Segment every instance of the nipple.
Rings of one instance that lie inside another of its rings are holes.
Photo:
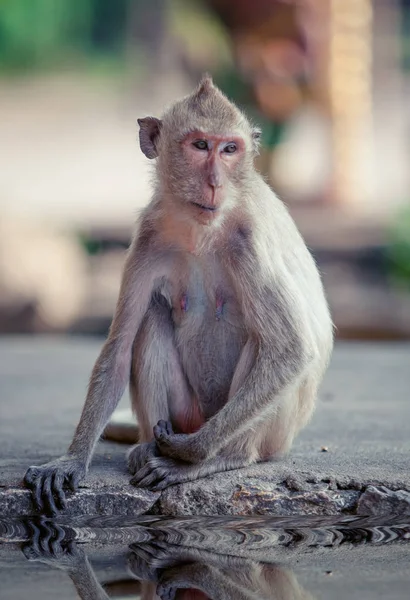
[[[225,304],[225,300],[219,295],[217,295],[216,300],[216,304],[215,317],[217,321],[219,321],[223,314],[223,312]]]
[[[180,307],[183,312],[187,312],[188,308],[188,298],[187,294],[183,294],[180,300]]]

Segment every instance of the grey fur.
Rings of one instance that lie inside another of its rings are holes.
[[[129,462],[135,484],[158,488],[280,455],[289,449],[295,435],[307,422],[314,408],[317,390],[329,360],[333,342],[332,324],[317,268],[286,208],[253,167],[255,132],[245,116],[206,78],[193,94],[176,103],[163,116],[153,152],[157,153],[155,195],[143,212],[126,263],[118,303],[109,335],[93,371],[83,413],[67,455],[58,462],[30,469],[25,480],[33,489],[40,508],[56,508],[49,498],[56,494],[63,499],[62,483],[70,472],[84,476],[97,440],[131,377],[131,399],[141,427],[141,446],[130,451]],[[201,171],[193,166],[180,147],[183,134],[197,129],[211,133],[242,136],[246,150],[226,168],[223,201],[214,219],[205,225],[192,215],[192,202],[200,200],[204,184]]]

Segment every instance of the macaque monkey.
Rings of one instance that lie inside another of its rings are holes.
[[[287,210],[253,167],[260,133],[208,78],[204,78],[194,92],[168,108],[161,120],[150,116],[138,120],[141,151],[156,162],[153,199],[143,210],[127,256],[119,297],[110,332],[92,373],[85,405],[75,435],[66,455],[43,466],[29,468],[24,480],[32,490],[37,509],[54,513],[65,506],[64,485],[75,490],[87,472],[94,447],[129,382],[133,407],[140,425],[140,443],[132,448],[127,457],[133,485],[155,490],[283,455],[290,447],[295,434],[307,423],[314,407],[318,386],[326,369],[333,344],[333,329],[318,270]]]

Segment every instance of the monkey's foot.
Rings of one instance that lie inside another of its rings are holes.
[[[161,454],[162,455],[190,463],[196,463],[203,460],[207,457],[200,452],[198,447],[195,443],[195,433],[191,434],[175,434],[173,430],[172,425],[169,421],[160,420],[153,429],[154,437]]]
[[[192,465],[166,457],[153,457],[148,460],[144,467],[139,470],[129,482],[134,486],[147,488],[153,491],[159,491],[164,489],[171,485],[182,483],[195,480],[208,474],[216,471],[213,468],[207,469],[206,465],[201,466],[197,465]]]
[[[152,442],[138,444],[134,446],[129,450],[127,458],[128,468],[129,472],[134,476],[139,470],[145,466],[149,459],[154,457],[159,456],[159,451],[156,444],[155,440],[151,441]]]

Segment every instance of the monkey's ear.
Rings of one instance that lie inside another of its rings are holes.
[[[261,129],[257,127],[253,127],[252,132],[253,147],[255,152],[259,153],[260,142],[262,134],[262,133]]]
[[[155,159],[158,155],[158,143],[160,132],[162,125],[162,121],[154,117],[147,117],[136,120],[140,127],[139,134],[140,146],[142,151],[148,159]]]

